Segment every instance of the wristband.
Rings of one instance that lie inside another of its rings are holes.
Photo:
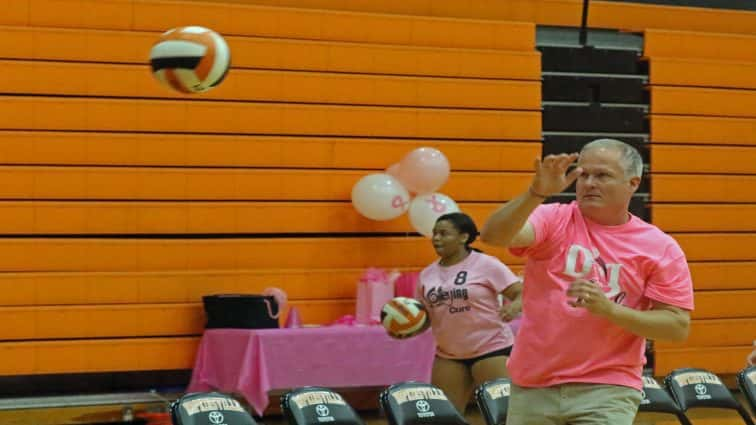
[[[530,187],[529,187],[528,191],[530,195],[537,198],[544,199],[544,200],[548,198],[548,196],[546,196],[539,194],[533,190],[532,186]]]

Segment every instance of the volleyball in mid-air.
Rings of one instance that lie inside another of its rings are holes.
[[[207,28],[196,26],[186,26],[172,29],[162,34],[160,38],[153,46],[150,53],[150,61],[153,74],[157,80],[166,86],[184,93],[195,93],[207,91],[221,83],[225,77],[230,67],[230,51],[224,39],[217,33]]]
[[[430,326],[430,322],[427,311],[421,302],[411,298],[401,297],[395,297],[383,306],[381,313],[381,321],[388,334],[393,337],[402,339],[414,336],[424,331]]]

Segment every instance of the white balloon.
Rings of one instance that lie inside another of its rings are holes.
[[[436,221],[441,215],[460,211],[458,205],[449,197],[440,193],[432,193],[415,197],[410,204],[409,209],[409,216],[412,226],[421,234],[427,237],[432,237],[432,231]]]
[[[395,178],[390,175],[382,173],[368,175],[363,177],[353,186],[351,196],[352,203],[356,210],[362,215],[373,220],[383,221],[395,218],[406,212],[409,207],[410,196],[405,187]]]

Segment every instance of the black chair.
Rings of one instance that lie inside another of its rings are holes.
[[[745,397],[749,404],[752,412],[756,416],[756,366],[749,366],[740,371],[737,375],[737,379],[738,385],[742,393]]]
[[[440,425],[468,425],[464,418],[448,399],[441,389],[433,385],[424,383],[410,381],[394,384],[385,389],[379,396],[380,407],[386,416],[389,425],[423,425],[427,424]]]
[[[207,393],[190,393],[183,396],[171,404],[170,409],[173,425],[215,425],[219,424],[234,425],[258,425],[252,417],[237,400],[227,395],[215,392]]]
[[[666,413],[675,415],[680,423],[686,425],[691,425],[691,422],[665,389],[652,376],[644,375],[643,382],[642,399],[639,408],[639,412],[645,412]]]
[[[284,415],[290,425],[314,425],[318,424],[339,425],[365,425],[361,419],[350,405],[345,401],[341,395],[327,388],[321,387],[308,386],[295,389],[281,396],[281,408]]]
[[[475,389],[474,398],[479,409],[487,425],[505,425],[506,421],[511,387],[511,380],[506,378],[501,378],[485,382]]]
[[[718,376],[704,369],[687,368],[673,370],[665,379],[665,386],[683,413],[692,408],[706,407],[711,408],[719,408],[736,410],[747,425],[755,425],[748,412],[738,402]]]

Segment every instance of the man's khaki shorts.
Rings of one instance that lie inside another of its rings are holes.
[[[526,388],[512,385],[506,425],[632,425],[642,397],[640,391],[628,387],[612,385],[575,383],[543,388]]]

